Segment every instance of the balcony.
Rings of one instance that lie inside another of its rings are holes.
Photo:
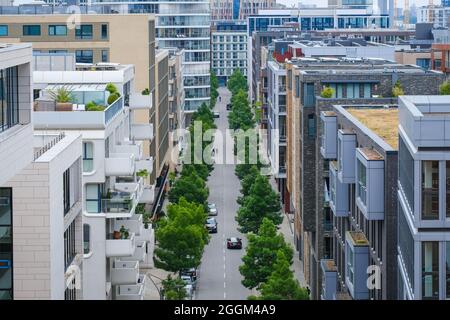
[[[114,147],[116,153],[126,153],[133,154],[135,160],[139,160],[142,159],[143,152],[142,149],[142,142],[138,141],[134,142],[130,141],[128,141]]]
[[[365,300],[369,298],[369,293],[367,285],[367,271],[369,259],[369,243],[364,233],[353,231],[347,231],[345,237],[345,263],[346,267],[345,278],[345,283],[352,297],[356,300],[360,299]]]
[[[108,235],[106,241],[106,257],[130,257],[134,255],[136,247],[135,240],[135,234],[131,233],[127,239],[115,239],[112,233]]]
[[[337,290],[337,269],[334,260],[330,259],[321,259],[320,264],[322,271],[322,285],[321,300],[333,300]]]
[[[144,262],[146,258],[147,254],[147,242],[142,240],[136,240],[136,247],[135,252],[131,259],[134,260],[141,262]]]
[[[142,170],[147,170],[150,175],[153,171],[153,157],[150,157],[145,159],[139,160],[136,161],[136,172],[138,172]]]
[[[330,196],[329,201],[329,205],[333,213],[337,217],[347,217],[349,212],[349,202],[348,195],[349,189],[348,184],[341,183],[338,178],[337,167],[336,161],[329,161],[329,178],[330,188],[329,192]]]
[[[135,158],[133,154],[129,153],[111,153],[108,158],[105,158],[105,176],[130,176],[134,175],[135,171]]]
[[[148,224],[148,228],[144,228],[139,236],[136,237],[136,240],[139,241],[144,241],[151,242],[153,238],[154,234],[154,231],[151,224]]]
[[[35,102],[36,106],[36,110],[33,114],[33,124],[36,129],[59,129],[63,128],[68,129],[104,129],[123,109],[123,98],[122,96],[102,111],[86,111],[77,109],[80,105],[70,106],[71,109],[66,111],[59,110],[54,101],[38,100]]]
[[[384,220],[384,199],[385,195],[384,176],[384,159],[379,153],[372,149],[364,148],[358,148],[356,151],[356,168],[356,204],[367,220]]]
[[[153,103],[152,92],[148,95],[144,95],[140,93],[133,93],[130,95],[129,106],[130,104],[130,109],[135,110],[143,109],[149,110],[153,107]]]
[[[134,213],[135,209],[143,190],[143,183],[142,179],[137,183],[116,183],[113,190],[109,190],[107,197],[103,198],[101,202],[102,206],[102,212],[105,213],[107,218],[131,218]]]
[[[356,145],[356,134],[349,130],[342,130],[342,129],[338,131],[338,178],[341,183],[355,183],[355,173],[356,151],[355,153]]]
[[[322,135],[320,151],[324,159],[336,159],[337,155],[337,122],[336,113],[329,111],[323,111],[320,116],[322,123],[323,132]]]
[[[132,124],[131,127],[131,136],[133,140],[152,140],[153,138],[153,124]]]
[[[143,215],[141,214],[133,214],[131,218],[119,218],[114,221],[115,230],[119,230],[122,226],[127,229],[129,230],[129,232],[133,233],[137,236],[141,234],[144,228],[143,219]]]
[[[115,295],[116,300],[143,300],[144,296],[145,282],[145,275],[140,275],[138,280],[138,284],[126,285],[122,285],[116,286]]]
[[[150,204],[154,203],[155,199],[155,186],[153,185],[149,186],[144,186],[142,194],[139,200],[139,203],[146,203]]]
[[[111,270],[111,277],[112,285],[138,284],[139,278],[139,261],[124,261],[116,260],[113,262],[113,266]]]

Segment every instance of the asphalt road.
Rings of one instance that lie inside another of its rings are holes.
[[[218,233],[212,234],[210,242],[206,247],[203,256],[199,272],[199,276],[197,286],[196,299],[209,300],[245,300],[252,292],[245,288],[241,283],[242,278],[238,269],[241,262],[241,258],[245,252],[246,237],[237,231],[238,223],[234,220],[238,207],[236,200],[239,194],[240,186],[240,182],[234,173],[235,165],[226,163],[216,160],[216,165],[209,178],[208,183],[210,193],[209,198],[209,202],[215,203],[218,209],[218,216],[215,217],[218,222]],[[221,97],[221,101],[217,101],[215,111],[220,111],[220,117],[215,120],[219,131],[225,135],[228,125],[226,105],[229,101],[231,96],[229,92],[226,88],[219,88],[219,92]],[[221,143],[221,139],[216,135],[215,142],[218,150],[215,158],[229,158],[225,155],[232,155],[232,144]],[[233,236],[237,236],[243,238],[243,250],[230,250],[226,248],[226,239]]]

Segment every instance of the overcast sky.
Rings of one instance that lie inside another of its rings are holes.
[[[300,1],[304,4],[317,4],[318,6],[325,7],[327,3],[327,0],[302,0]],[[297,0],[277,0],[278,3],[284,4],[289,7],[293,5],[297,5],[299,1]],[[428,4],[428,0],[409,0],[411,6],[414,2],[417,6],[427,5]],[[398,0],[399,6],[399,7],[403,7],[404,0]],[[436,4],[440,4],[442,2],[439,0],[434,0],[435,5]],[[376,0],[374,0],[375,3]]]

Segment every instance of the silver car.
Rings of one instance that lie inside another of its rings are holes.
[[[213,203],[209,203],[208,206],[208,215],[211,216],[216,216],[218,215],[218,211],[216,205]]]

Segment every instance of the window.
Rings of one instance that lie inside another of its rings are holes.
[[[0,36],[8,36],[8,26],[6,25],[0,25]]]
[[[69,226],[64,233],[64,254],[65,270],[68,268],[74,259],[76,255],[76,229],[75,222],[76,224],[76,219],[72,221],[72,222]]]
[[[102,50],[101,53],[101,58],[102,62],[107,62],[109,61],[108,56],[108,50]]]
[[[106,24],[102,24],[101,27],[101,38],[103,39],[107,39],[108,37],[108,25]]]
[[[414,160],[411,155],[406,145],[401,137],[399,139],[399,163],[403,163],[399,168],[399,180],[401,189],[405,196],[408,205],[413,212],[414,208],[414,167]]]
[[[83,253],[85,254],[89,254],[91,250],[90,241],[90,225],[86,224],[83,224]]]
[[[428,58],[417,58],[416,61],[416,65],[423,68],[424,69],[428,70],[429,68],[430,70],[430,59]]]
[[[23,35],[26,36],[40,36],[41,34],[41,26],[39,25],[24,25],[23,28]]]
[[[446,298],[449,299],[450,299],[450,241],[447,241],[445,242],[446,246]]]
[[[93,63],[93,51],[91,50],[76,50],[76,62],[79,63]]]
[[[316,133],[316,126],[314,114],[309,114],[308,117],[308,135],[310,138],[314,138]]]
[[[86,187],[86,211],[89,213],[97,213],[101,212],[101,201],[100,196],[101,194],[100,189],[100,185],[96,184],[87,184]]]
[[[446,217],[449,218],[450,218],[450,161],[446,161]]]
[[[84,24],[86,25],[81,25],[76,28],[75,30],[75,34],[77,39],[92,39],[93,35],[93,26],[89,24]]]
[[[64,211],[64,215],[65,215],[69,212],[71,207],[70,202],[70,168],[63,173],[63,193]]]
[[[67,26],[65,25],[49,25],[48,28],[48,32],[49,36],[66,36],[67,34]]]
[[[315,103],[314,88],[314,83],[305,83],[304,86],[304,90],[303,105],[306,107],[313,107]]]
[[[83,142],[83,172],[92,172],[93,170],[93,143],[91,142]]]
[[[435,241],[427,241],[422,243],[422,299],[438,299],[439,295],[439,242]]]
[[[19,123],[19,113],[18,90],[18,67],[12,67],[0,71],[0,132],[1,132]]]
[[[346,267],[347,265],[346,275],[351,284],[354,284],[354,256],[353,252],[349,246],[348,245],[346,246],[347,252],[347,262]]]
[[[435,220],[439,219],[439,161],[422,161],[422,217],[420,217],[424,220]]]
[[[67,53],[67,50],[55,49],[57,50],[49,50],[50,55],[51,54],[54,54]]]
[[[300,97],[300,83],[299,76],[295,76],[295,95],[296,97]]]
[[[13,276],[12,271],[13,263],[13,248],[12,225],[12,188],[0,188],[0,300],[13,300]]]
[[[358,182],[357,188],[358,186],[358,195],[363,204],[366,205],[366,194],[367,190],[366,185],[366,168],[358,158],[357,162]]]

